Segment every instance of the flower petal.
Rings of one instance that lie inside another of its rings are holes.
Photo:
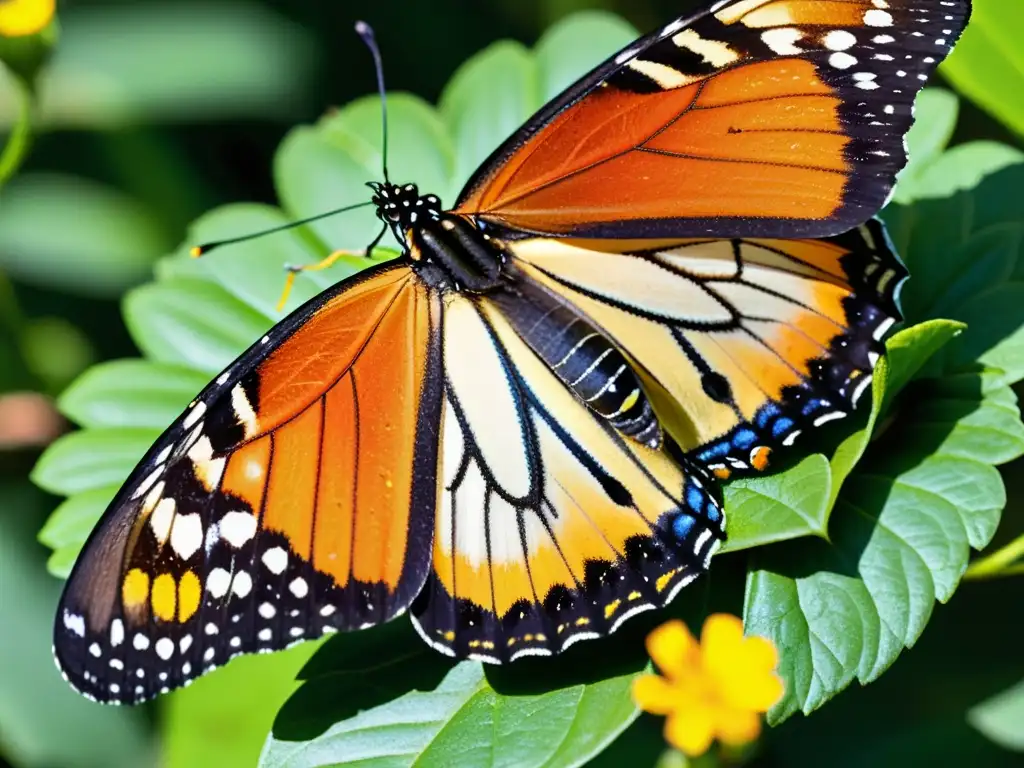
[[[761,727],[760,715],[748,710],[729,710],[723,709],[719,711],[718,719],[715,725],[715,734],[722,743],[732,746],[740,746],[748,743],[756,739],[760,733]]]
[[[753,667],[766,672],[773,672],[778,664],[778,654],[774,645],[769,639],[758,636],[751,636],[746,638],[743,644],[744,652],[748,659],[748,663]]]
[[[653,630],[647,637],[646,644],[649,655],[662,673],[669,679],[677,678],[699,661],[697,654],[698,647],[694,638],[684,623],[678,620],[672,620]]]
[[[713,614],[706,619],[701,633],[701,654],[705,670],[712,675],[729,677],[741,657],[743,640],[743,627],[740,618],[726,614]]]
[[[9,0],[0,3],[0,35],[15,37],[34,34],[40,31],[49,24],[55,13],[55,0]]]
[[[704,754],[711,745],[714,735],[714,723],[711,711],[707,708],[689,707],[671,714],[665,723],[664,736],[667,741],[688,756],[695,757]]]
[[[729,691],[723,695],[723,699],[733,706],[757,712],[766,712],[780,700],[784,693],[784,684],[778,676],[772,673],[751,674],[741,685],[731,686]]]
[[[678,704],[679,696],[667,680],[657,675],[651,674],[644,674],[634,680],[632,687],[632,695],[635,702],[640,709],[653,714],[666,715],[673,711]]]

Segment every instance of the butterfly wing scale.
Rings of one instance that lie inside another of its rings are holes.
[[[446,654],[502,663],[522,656],[555,654],[578,640],[605,635],[634,613],[666,604],[680,588],[701,573],[724,536],[724,519],[717,501],[709,494],[700,471],[679,468],[662,449],[653,449],[621,435],[577,397],[526,344],[493,301],[455,298],[447,304],[444,338],[445,383],[441,497],[438,508],[431,575],[411,614],[425,641]]]
[[[378,624],[405,610],[422,586],[429,566],[436,484],[438,421],[440,417],[439,300],[405,265],[390,265],[359,276],[315,298],[257,343],[201,394],[150,451],[111,504],[76,564],[61,601],[55,631],[55,655],[64,674],[77,689],[101,702],[139,701],[176,687],[242,653],[271,651],[330,631]]]
[[[716,4],[695,17],[678,20],[617,54],[549,104],[492,155],[465,187],[455,210],[510,232],[605,238],[652,238],[681,236],[803,238],[833,235],[860,224],[882,208],[907,157],[902,138],[911,125],[913,98],[958,37],[970,14],[967,0],[735,0]]]

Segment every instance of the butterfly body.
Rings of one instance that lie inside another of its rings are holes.
[[[85,545],[63,595],[53,635],[57,662],[75,688],[102,702],[137,702],[177,687],[243,653],[268,652],[330,632],[373,626],[407,612],[424,640],[444,655],[499,663],[562,651],[581,640],[606,636],[639,612],[660,608],[705,570],[726,533],[717,480],[760,473],[804,434],[849,416],[870,386],[885,334],[899,316],[896,293],[907,275],[874,214],[892,191],[915,94],[967,22],[969,0],[722,0],[634,42],[553,100],[494,152],[469,181],[451,210],[412,184],[370,183],[378,215],[395,236],[403,253],[323,291],[273,328],[202,390],[133,470]]]

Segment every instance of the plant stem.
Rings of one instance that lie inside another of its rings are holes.
[[[972,563],[964,575],[965,580],[979,580],[1013,575],[1024,574],[1024,562],[1014,562],[1024,558],[1024,534],[1013,541],[996,551]]]
[[[6,143],[0,155],[0,188],[14,175],[25,159],[31,144],[32,132],[33,95],[29,85],[16,75],[12,77],[18,94],[19,110],[18,118]]]

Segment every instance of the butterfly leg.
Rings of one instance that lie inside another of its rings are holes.
[[[284,265],[287,273],[284,289],[276,308],[278,312],[282,311],[285,304],[294,286],[296,275],[303,272],[321,271],[330,267],[344,256],[362,257],[366,254],[362,251],[355,251],[339,249],[331,253],[320,261],[312,264],[296,266],[288,264]]]

